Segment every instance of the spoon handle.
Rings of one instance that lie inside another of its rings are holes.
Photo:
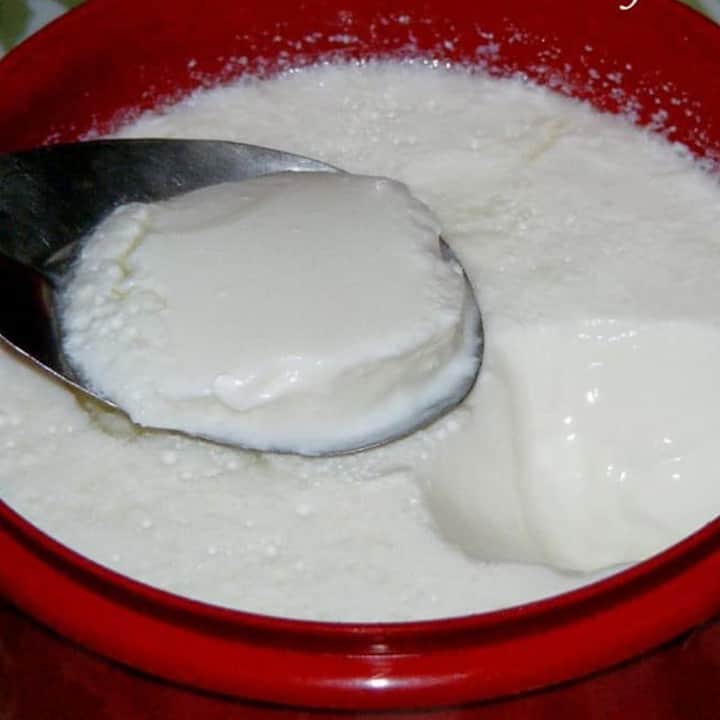
[[[57,323],[52,303],[52,289],[49,282],[44,276],[28,266],[0,253],[0,285],[3,289],[3,301],[0,305],[0,339],[8,341],[15,350],[35,362],[40,362],[53,372],[64,365],[53,334],[47,331]]]
[[[39,271],[47,260],[85,235],[116,207],[129,202],[150,202],[162,200],[209,185],[230,181],[236,181],[280,171],[334,171],[332,167],[318,161],[276,150],[238,143],[197,140],[134,139],[130,140],[106,140],[50,146],[0,156],[0,252]]]

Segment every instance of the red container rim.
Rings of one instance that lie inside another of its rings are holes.
[[[0,62],[0,151],[74,138],[113,127],[122,116],[177,97],[213,79],[227,80],[244,70],[271,74],[282,66],[334,58],[422,56],[445,61],[484,65],[493,74],[522,74],[615,113],[632,106],[638,124],[658,124],[658,88],[681,103],[662,105],[663,133],[713,162],[720,158],[720,86],[701,79],[720,75],[720,29],[672,0],[641,1],[630,13],[598,0],[589,14],[586,5],[558,0],[512,0],[470,8],[460,0],[434,0],[400,3],[390,11],[382,0],[336,4],[330,0],[305,0],[301,8],[288,2],[217,3],[212,19],[199,23],[194,0],[176,0],[169,15],[165,0],[90,0],[16,49]],[[0,500],[0,594],[46,625],[93,651],[147,673],[207,691],[286,705],[351,709],[438,707],[506,696],[579,677],[643,653],[720,614],[720,518],[668,550],[611,577],[555,597],[494,612],[434,621],[385,624],[318,623],[250,614],[197,602],[142,584],[99,565],[55,541]],[[311,29],[319,34],[310,50],[302,46],[279,54],[275,32],[287,39],[305,38]],[[109,53],[105,37],[123,38]],[[275,61],[261,66],[253,61],[264,54]],[[227,61],[246,52],[244,65]],[[352,42],[334,40],[340,30]]]

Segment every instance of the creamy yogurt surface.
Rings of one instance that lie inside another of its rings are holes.
[[[289,172],[207,187],[161,203],[127,205],[118,209],[85,240],[61,303],[66,353],[92,387],[124,409],[140,425],[177,430],[248,448],[316,454],[365,446],[396,435],[428,415],[447,398],[461,397],[477,372],[477,310],[459,265],[443,256],[438,219],[397,180],[332,172]]]
[[[122,131],[123,136],[218,138],[265,145],[318,158],[356,173],[396,178],[438,214],[445,235],[475,283],[487,332],[483,371],[465,405],[427,430],[385,448],[334,459],[308,459],[242,452],[137,427],[76,397],[4,352],[0,358],[3,388],[0,403],[0,480],[3,499],[56,537],[89,556],[144,581],[196,598],[256,612],[306,618],[357,621],[404,620],[457,615],[509,606],[567,590],[659,551],[715,518],[720,507],[712,440],[720,417],[720,391],[713,370],[720,358],[719,183],[674,147],[617,119],[528,84],[416,64],[374,63],[313,67],[266,81],[249,80],[197,94],[163,112],[146,115]]]

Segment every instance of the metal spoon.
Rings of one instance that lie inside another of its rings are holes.
[[[113,408],[121,410],[115,403],[91,390],[65,359],[55,298],[85,236],[118,206],[131,202],[156,202],[209,185],[286,171],[343,172],[337,168],[307,157],[251,145],[219,141],[138,139],[99,141],[53,146],[0,155],[0,339],[42,369],[81,392]],[[466,288],[476,308],[477,360],[475,372],[441,402],[408,419],[407,425],[384,437],[367,439],[350,447],[312,454],[337,455],[368,449],[402,438],[428,425],[458,405],[471,391],[482,363],[483,333],[481,316],[470,282],[465,274]],[[440,237],[444,258],[458,262],[452,251]]]

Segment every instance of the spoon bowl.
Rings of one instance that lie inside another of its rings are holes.
[[[84,238],[117,207],[132,202],[158,202],[207,186],[281,172],[344,172],[338,168],[307,157],[262,147],[225,141],[137,139],[96,141],[52,146],[0,155],[0,339],[31,362],[76,390],[118,410],[123,410],[115,402],[95,392],[73,368],[63,353],[62,333],[57,308],[57,295],[76,257]],[[345,454],[380,446],[411,434],[437,420],[464,400],[476,381],[482,361],[484,336],[480,311],[468,276],[463,272],[467,293],[472,302],[474,330],[477,339],[474,372],[465,378],[448,395],[386,436],[369,438],[351,446],[310,454],[323,456]],[[447,243],[439,237],[442,254],[447,261],[461,265]],[[274,452],[296,452],[277,447]]]

